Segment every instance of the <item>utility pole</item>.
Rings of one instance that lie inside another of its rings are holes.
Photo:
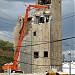
[[[68,55],[70,56],[69,67],[69,75],[71,75],[71,50],[70,50]]]
[[[69,41],[69,44],[67,44],[65,45],[69,47],[69,54],[68,52],[69,58],[69,75],[71,75],[71,47],[72,45],[70,43]]]

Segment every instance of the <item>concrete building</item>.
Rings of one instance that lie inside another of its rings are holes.
[[[27,34],[26,34],[22,44],[21,50],[20,61],[21,61],[20,64],[20,68],[26,73],[38,73],[42,72],[51,71],[53,69],[58,69],[56,70],[61,71],[62,69],[62,43],[61,41],[57,41],[57,40],[61,40],[62,38],[62,29],[61,14],[61,0],[36,0],[36,4],[39,5],[48,5],[49,8],[47,9],[36,9],[32,16],[33,17],[29,17],[30,21],[29,19],[29,24],[27,24],[28,26],[26,30],[27,32]]]

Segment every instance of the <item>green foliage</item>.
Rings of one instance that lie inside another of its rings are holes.
[[[3,55],[3,51],[4,50],[0,49],[0,55]]]
[[[2,66],[7,63],[13,62],[13,54],[14,56],[13,44],[7,41],[0,40],[0,72],[4,72],[2,70]]]
[[[12,52],[13,48],[12,49],[13,45],[13,44],[8,41],[6,41],[0,40],[0,48],[3,50],[11,50]]]

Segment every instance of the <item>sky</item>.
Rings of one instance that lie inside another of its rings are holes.
[[[75,5],[75,0],[62,0],[62,38],[73,37],[75,36],[75,15],[74,17],[75,13],[75,8],[74,10],[75,6],[74,3]],[[71,59],[74,60],[75,60],[75,44],[74,46],[75,42],[75,39],[69,39],[71,40],[62,41],[62,47],[64,56],[65,54],[65,59],[68,60],[69,59],[69,55],[68,54],[70,50],[71,52]]]
[[[62,0],[62,38],[73,37],[75,36],[74,29],[75,31],[75,22],[74,24],[75,20],[75,16],[74,18],[75,12],[74,8],[75,6],[74,7],[75,0]],[[74,46],[74,42],[75,44],[74,39],[69,39],[71,40],[62,41],[63,43],[63,50],[70,50],[68,49],[74,50],[75,49]],[[70,46],[69,47],[69,45],[70,45]]]
[[[34,4],[35,0],[0,0],[0,38],[5,40],[9,40],[11,43],[13,41],[12,36],[13,38],[13,32],[15,25],[16,27],[17,21],[17,17],[20,16],[24,15],[25,13],[26,8],[25,5]],[[6,38],[6,36],[7,36],[7,37]],[[8,37],[9,37],[9,38],[8,39]]]
[[[10,40],[8,41],[13,42],[13,37],[14,39],[13,34],[14,27],[16,26],[17,21],[17,17],[20,16],[24,15],[25,14],[26,6],[24,5],[34,4],[36,0],[0,0],[0,39],[6,40]],[[74,18],[75,13],[75,9],[74,11],[75,5],[74,7],[75,0],[62,0],[62,38],[74,37],[75,35],[74,31],[75,29],[75,22],[74,24],[75,20],[75,16]],[[63,50],[64,53],[65,51],[66,50],[70,50],[68,49],[74,50],[74,39],[69,40],[63,41],[62,40],[63,46],[62,44]],[[71,46],[68,46],[69,45]]]

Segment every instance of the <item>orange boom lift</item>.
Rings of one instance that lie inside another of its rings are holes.
[[[16,51],[14,55],[14,60],[12,64],[8,63],[10,64],[6,64],[1,68],[4,70],[12,69],[10,70],[15,71],[19,70],[18,65],[18,60],[21,46],[23,38],[24,38],[25,28],[26,30],[26,25],[28,17],[28,13],[31,9],[38,8],[40,9],[45,8],[49,8],[47,6],[41,5],[29,5],[26,10],[26,13],[24,19],[24,23],[21,30],[20,36],[18,42]]]

